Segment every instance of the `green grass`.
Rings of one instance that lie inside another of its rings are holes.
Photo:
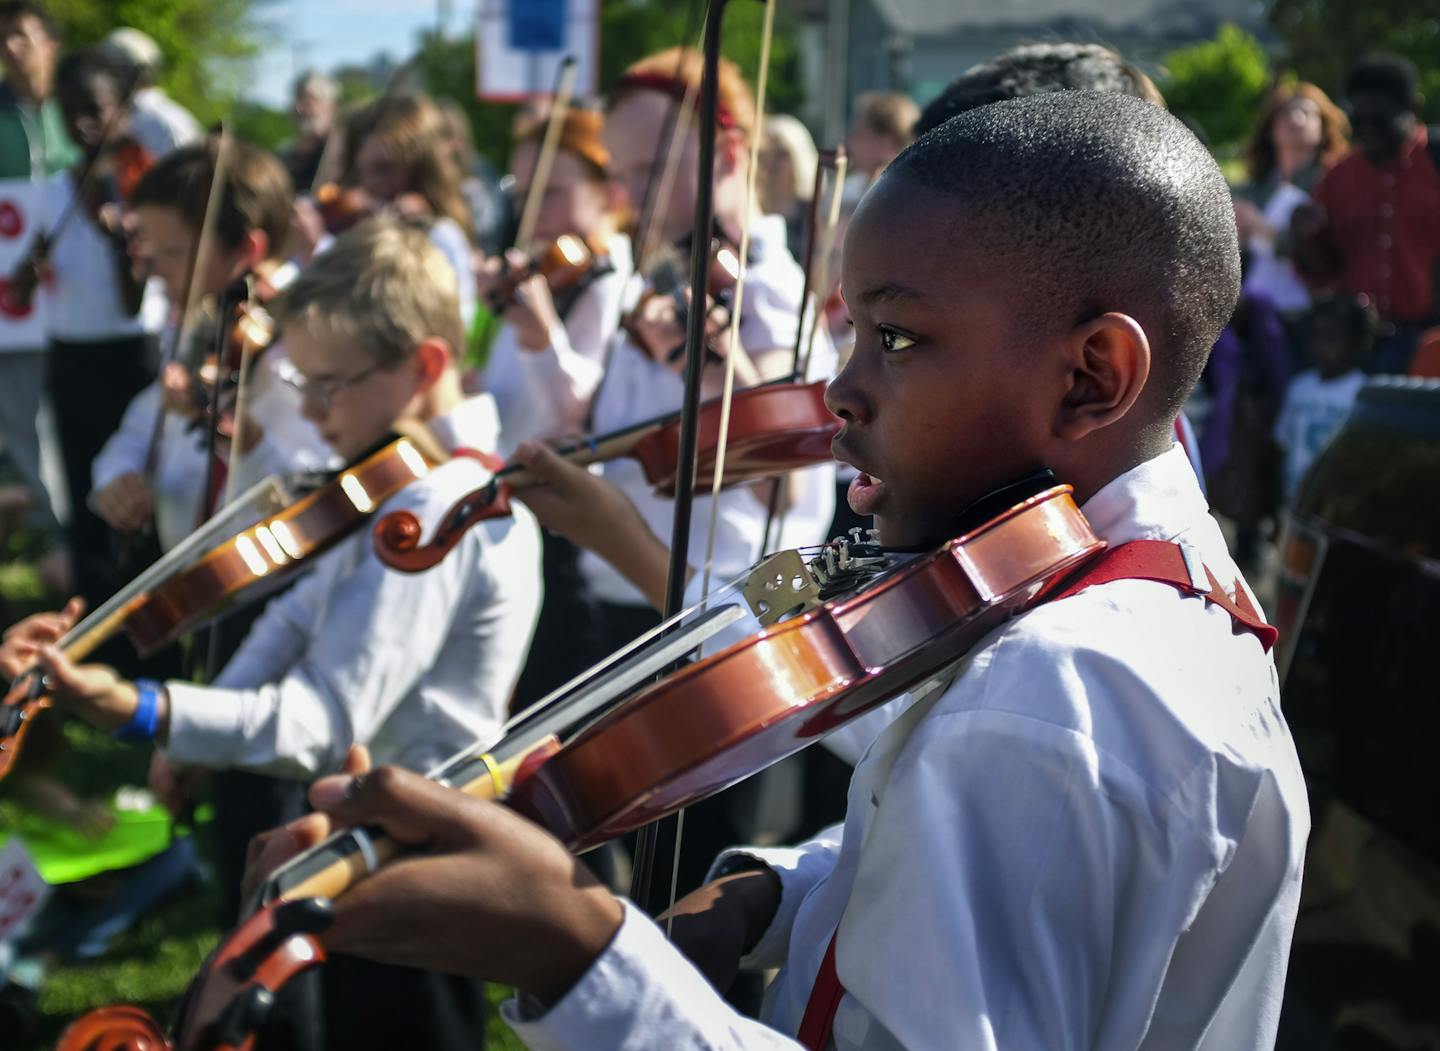
[[[51,1048],[66,1025],[84,1013],[109,1004],[131,1004],[143,1007],[163,1021],[168,1021],[175,1004],[223,933],[216,922],[217,896],[213,886],[205,885],[163,905],[118,938],[103,958],[81,965],[58,968],[48,976],[40,997],[41,1017],[37,1031],[21,1043],[11,1034],[0,1033],[0,1046],[10,1051],[39,1051]],[[106,735],[71,721],[64,726],[66,753],[57,770],[62,780],[76,792],[93,796],[107,795],[121,784],[144,784],[148,750],[114,744]],[[13,619],[56,605],[55,597],[46,595],[29,561],[34,551],[33,539],[22,535],[9,538],[0,567],[0,595]],[[487,1046],[496,1051],[509,1051],[522,1046],[493,1011],[487,1022]],[[9,804],[0,783],[0,827],[6,823]],[[505,989],[490,988],[491,1005],[496,1005],[509,994]],[[205,853],[205,836],[200,836],[202,857]]]

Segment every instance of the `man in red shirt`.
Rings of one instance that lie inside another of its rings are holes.
[[[1313,191],[1314,206],[1297,211],[1292,223],[1298,263],[1315,284],[1369,296],[1394,331],[1380,341],[1367,372],[1405,372],[1421,331],[1437,314],[1437,268],[1440,264],[1440,173],[1426,127],[1416,119],[1421,100],[1415,66],[1399,56],[1381,55],[1364,59],[1347,78],[1346,91],[1356,147],[1320,180]]]

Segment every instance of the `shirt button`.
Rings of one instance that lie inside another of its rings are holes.
[[[1389,202],[1385,202],[1380,205],[1379,213],[1384,218],[1389,218],[1393,216],[1394,212],[1393,206]]]
[[[1386,172],[1382,177],[1381,181],[1381,185],[1388,188],[1394,186],[1394,176]]]
[[[1379,244],[1381,248],[1389,248],[1392,242],[1390,235],[1386,234],[1382,234],[1379,238]]]
[[[1390,276],[1391,270],[1388,265],[1382,265],[1378,267],[1377,273],[1380,278],[1388,280]]]

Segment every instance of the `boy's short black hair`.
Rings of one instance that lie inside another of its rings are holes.
[[[44,5],[32,0],[4,0],[0,5],[0,21],[16,20],[27,16],[36,17],[52,41],[61,42],[61,33],[52,13]]]
[[[1416,66],[1402,56],[1391,54],[1374,54],[1362,59],[1351,71],[1345,83],[1345,96],[1352,100],[1356,94],[1373,94],[1392,99],[1400,109],[1417,109],[1420,102],[1419,77]]]
[[[247,143],[232,141],[228,147],[227,174],[215,220],[215,232],[220,242],[233,249],[240,245],[250,230],[261,230],[267,234],[272,253],[279,253],[288,234],[294,195],[292,182],[283,165],[271,153]],[[190,229],[198,234],[203,225],[216,165],[217,141],[209,137],[203,142],[175,149],[155,163],[138,182],[129,201],[132,208],[146,205],[176,209]]]
[[[1229,187],[1217,164],[1189,130],[1162,108],[1123,94],[1064,91],[999,102],[961,114],[919,139],[893,161],[883,177],[911,180],[954,200],[958,244],[984,253],[1000,269],[1013,273],[1025,289],[1023,323],[1039,332],[1071,327],[1111,310],[1131,315],[1144,326],[1152,348],[1151,386],[1159,385],[1164,411],[1178,410],[1198,378],[1214,342],[1234,311],[1240,287],[1240,255]]]
[[[1150,78],[1112,49],[1095,43],[1061,42],[1022,45],[1009,49],[961,74],[923,109],[913,131],[918,137],[961,113],[1002,100],[1065,90],[1078,90],[1125,94],[1163,105],[1163,99]]]
[[[132,71],[98,48],[88,47],[68,52],[62,56],[56,68],[55,81],[57,86],[77,87],[86,84],[99,77],[108,77],[122,94],[129,85],[133,76]]]

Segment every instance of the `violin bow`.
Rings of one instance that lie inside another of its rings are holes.
[[[200,230],[192,249],[187,272],[181,295],[181,309],[174,332],[161,361],[161,374],[167,364],[179,359],[181,351],[190,342],[199,299],[197,275],[210,262],[211,246],[218,221],[219,204],[227,177],[228,141],[222,124],[216,137],[215,162]],[[158,462],[158,449],[168,411],[162,398],[159,405],[146,449],[144,472],[147,482],[152,481]]]
[[[678,146],[688,131],[694,110],[695,89],[688,81],[681,98],[670,97],[660,137],[657,141],[665,143],[665,149],[657,151],[651,165],[644,194],[634,225],[634,259],[637,272],[644,273],[646,263],[654,253],[658,236],[656,217],[668,203],[678,165]],[[672,79],[679,81],[684,71],[688,42],[695,36],[697,16],[701,6],[693,2],[687,5],[687,20]]]
[[[682,608],[689,567],[688,560],[698,448],[698,412],[705,355],[706,310],[694,309],[688,312],[683,394],[680,415],[675,499],[672,523],[664,616],[667,620]],[[710,0],[706,15],[701,86],[699,91],[697,185],[693,221],[690,285],[692,303],[705,303],[710,265],[709,235],[714,223],[713,194],[716,137],[718,130],[718,75],[721,35],[725,0]],[[638,833],[630,897],[643,908],[648,908],[660,823],[652,822]]]
[[[563,129],[565,118],[570,106],[578,71],[578,63],[573,55],[567,55],[561,63],[543,138],[539,149],[514,239],[514,246],[524,251],[529,251],[539,214],[540,205],[547,187]]]
[[[727,333],[728,345],[725,362],[715,466],[713,472],[706,552],[702,572],[702,594],[709,594],[714,544],[728,443],[735,373],[739,358],[744,352],[740,342],[740,331],[748,264],[751,224],[756,207],[759,148],[763,135],[765,105],[775,9],[775,3],[765,3],[755,101],[755,122],[750,134],[746,186],[743,202],[745,220],[738,247],[738,267],[731,310],[731,322]],[[805,302],[802,294],[800,310],[803,320]]]

